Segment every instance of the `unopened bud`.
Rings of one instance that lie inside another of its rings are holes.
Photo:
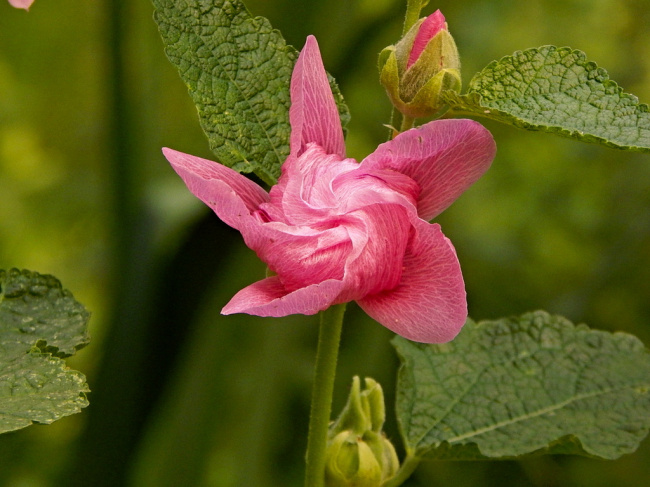
[[[326,456],[325,483],[326,487],[377,487],[382,481],[382,467],[370,446],[364,441],[362,437],[350,431],[345,431],[338,434],[329,444]]]
[[[337,420],[330,428],[326,458],[325,485],[329,487],[375,487],[394,476],[399,467],[399,461],[393,446],[381,431],[385,418],[385,410],[383,392],[380,385],[371,378],[365,378],[365,389],[361,391],[359,377],[354,377],[351,391],[346,405]]]
[[[460,91],[461,84],[460,69],[460,62],[456,45],[448,30],[443,14],[438,10],[426,18],[419,20],[396,45],[385,48],[379,57],[380,80],[393,104],[398,110],[408,117],[415,118],[433,115],[444,107],[444,103],[441,99],[441,93],[446,90]]]

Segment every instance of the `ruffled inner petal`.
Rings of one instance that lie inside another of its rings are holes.
[[[392,169],[368,168],[357,166],[354,170],[339,174],[332,183],[332,188],[336,195],[341,213],[350,212],[363,207],[379,203],[392,203],[415,209],[420,191],[419,185],[411,178]]]
[[[261,206],[271,214],[282,215],[283,221],[271,221],[263,225],[262,233],[269,233],[261,239],[259,229],[252,235],[244,235],[246,241],[278,276],[287,289],[292,290],[328,279],[345,280],[344,291],[336,302],[343,302],[395,287],[401,276],[402,260],[409,237],[412,217],[417,219],[415,201],[419,187],[411,178],[390,169],[380,169],[367,173],[360,172],[358,164],[324,154],[318,146],[312,146],[300,157],[295,159],[285,174],[290,178],[281,194],[272,190],[271,202]]]
[[[332,180],[340,174],[357,169],[360,165],[351,159],[341,159],[338,155],[328,154],[319,146],[315,144],[308,144],[306,151],[299,157],[288,159],[283,168],[283,173],[278,184],[271,189],[270,196],[270,203],[261,207],[276,221],[281,221],[289,225],[310,225],[319,228],[325,228],[329,227],[326,221],[340,214],[340,200],[334,193],[332,189]]]
[[[290,291],[329,279],[343,280],[345,263],[352,248],[348,232],[344,226],[336,226],[323,231],[314,230],[308,227],[296,227],[277,222],[269,222],[261,225],[250,232],[242,233],[246,242],[281,280],[286,289]]]
[[[404,254],[408,242],[411,229],[411,223],[407,215],[408,209],[398,204],[379,203],[364,207],[349,214],[354,220],[355,224],[349,224],[348,229],[353,247],[345,269],[345,291],[340,297],[340,302],[359,299],[367,295],[394,288],[399,284],[402,275]]]

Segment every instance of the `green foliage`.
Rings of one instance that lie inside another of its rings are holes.
[[[634,95],[624,93],[617,83],[609,79],[607,72],[592,62],[588,62],[584,53],[580,51],[552,46],[544,46],[514,53],[490,64],[474,76],[470,83],[467,94],[460,96],[450,91],[445,93],[452,109],[493,119],[529,130],[541,130],[572,138],[620,149],[650,153],[650,115],[647,104],[640,104]]]
[[[210,2],[190,0],[180,4],[173,0],[154,0],[155,16],[170,60],[178,69],[198,110],[202,127],[219,162],[241,172],[254,172],[268,184],[274,184],[280,173],[280,168],[289,153],[289,135],[290,78],[297,56],[296,49],[287,45],[279,31],[273,30],[268,20],[262,17],[252,17],[242,2],[235,0],[217,0]],[[349,116],[341,95],[334,81],[330,79],[343,123],[347,123]]]
[[[393,342],[402,360],[398,381],[397,412],[408,455],[430,459],[453,459],[510,458],[532,453],[565,453],[612,459],[635,450],[650,428],[650,354],[636,337],[627,334],[596,331],[582,325],[575,326],[566,319],[540,311],[514,318],[476,323],[469,320],[454,342],[438,345],[417,344],[398,337]]]
[[[86,326],[89,316],[89,312],[66,291],[54,277],[23,270],[13,269],[9,271],[0,270],[0,432],[6,432],[26,427],[34,422],[48,424],[62,417],[76,413],[89,404],[84,393],[89,391],[83,374],[66,368],[63,358],[73,354],[89,342]]]

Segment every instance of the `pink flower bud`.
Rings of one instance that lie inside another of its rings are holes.
[[[407,64],[407,69],[411,67],[418,59],[431,39],[442,30],[447,30],[447,25],[443,14],[438,10],[428,16],[420,26],[412,47]]]
[[[408,117],[416,118],[434,115],[445,108],[443,93],[448,90],[459,92],[461,84],[459,56],[455,43],[447,28],[443,14],[438,10],[426,18],[419,19],[396,45],[385,48],[379,57],[380,80],[393,104],[398,110]]]

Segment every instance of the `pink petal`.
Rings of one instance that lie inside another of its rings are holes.
[[[233,170],[214,162],[165,148],[163,152],[177,172],[181,176],[192,193],[214,210],[221,220],[241,232],[247,246],[256,252],[261,259],[275,272],[281,276],[286,287],[285,293],[331,279],[343,280],[345,264],[351,247],[348,231],[341,226],[319,230],[306,226],[297,227],[278,221],[267,221],[263,217],[269,198],[266,192],[250,180]]]
[[[193,194],[215,211],[219,218],[227,224],[241,231],[250,224],[251,214],[258,208],[260,204],[269,200],[268,194],[259,186],[244,176],[229,168],[218,163],[166,148],[162,152]]]
[[[256,251],[258,255],[281,280],[287,292],[292,291],[332,279],[343,280],[345,265],[352,246],[346,227],[338,226],[322,231],[317,231],[304,227],[292,227],[276,222],[270,222],[254,228],[247,228],[242,231],[247,246]]]
[[[292,128],[290,142],[292,155],[299,156],[304,150],[308,143],[313,142],[319,145],[328,153],[345,157],[345,149],[343,133],[337,108],[330,87],[315,37],[309,35],[294,68],[291,83],[291,97],[290,120]]]
[[[410,340],[427,343],[444,343],[454,338],[461,329],[467,318],[466,295],[461,271],[455,251],[449,240],[442,234],[439,225],[427,223],[421,220],[414,220],[416,232],[406,253],[403,264],[404,268],[400,284],[393,290],[383,292],[358,300],[358,304],[374,319],[396,333]]]
[[[418,200],[418,215],[425,220],[430,220],[439,214],[453,202],[489,168],[496,152],[496,146],[490,132],[477,122],[464,119],[434,120],[420,127],[403,132],[392,140],[381,145],[361,163],[365,171],[374,168],[388,168],[402,173],[414,179],[419,185],[421,190]]]
[[[417,204],[417,199],[420,193],[420,187],[413,179],[401,173],[388,169],[358,166],[355,170],[343,173],[337,176],[332,183],[332,187],[339,201],[340,212],[349,212],[364,206],[380,203],[392,203],[415,209]]]
[[[253,284],[239,291],[223,309],[222,314],[246,313],[252,315],[278,317],[294,314],[312,315],[327,308],[335,303],[343,285],[341,281],[329,280],[299,289],[293,292],[288,292],[284,287],[277,276],[273,276]]]
[[[357,169],[360,165],[352,159],[343,159],[339,156],[334,154],[328,154],[318,145],[310,143],[299,157],[289,157],[283,166],[283,173],[278,184],[271,189],[270,193],[272,209],[267,210],[274,220],[281,221],[295,225],[303,224],[308,225],[312,224],[319,220],[327,220],[332,213],[336,213],[340,204],[332,188],[332,180],[339,175]]]
[[[347,215],[350,219],[354,218],[356,225],[348,222],[347,228],[353,245],[345,271],[345,292],[340,299],[344,301],[360,299],[369,294],[374,294],[386,289],[393,289],[399,284],[402,276],[404,255],[410,239],[411,223],[408,212],[415,213],[413,207],[408,208],[400,204],[377,203],[362,208]]]
[[[9,0],[10,5],[11,5],[16,8],[21,8],[27,10],[29,10],[29,8],[34,1],[35,0]]]
[[[426,47],[429,41],[441,30],[446,28],[445,16],[438,10],[426,18],[422,23],[415,38],[409,57],[407,64],[407,69],[411,67],[417,60]]]

